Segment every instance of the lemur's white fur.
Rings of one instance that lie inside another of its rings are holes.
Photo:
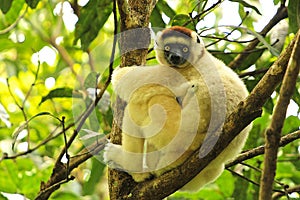
[[[156,40],[156,57],[160,64],[152,67],[138,66],[115,69],[112,78],[113,89],[118,96],[127,102],[122,123],[122,146],[108,143],[105,148],[104,159],[111,167],[124,169],[131,174],[135,181],[140,182],[153,176],[157,176],[181,164],[201,145],[205,145],[205,138],[208,134],[214,134],[215,129],[220,127],[227,116],[234,110],[238,103],[246,97],[248,93],[244,84],[235,73],[222,62],[211,55],[205,48],[203,43],[196,33],[181,27],[175,27],[158,34]],[[215,180],[224,170],[224,163],[233,158],[241,151],[251,127],[249,125],[234,139],[226,149],[193,179],[181,189],[186,190],[198,190],[204,185]],[[188,45],[189,56],[183,64],[175,66],[170,65],[165,54],[165,45],[171,43]],[[170,30],[183,32],[187,35],[183,37],[170,34]],[[213,120],[217,115],[221,120]],[[218,125],[211,125],[214,121]],[[212,149],[206,145],[205,149]]]

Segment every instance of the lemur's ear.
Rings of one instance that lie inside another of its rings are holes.
[[[199,35],[197,35],[197,43],[202,43],[202,41]]]
[[[160,31],[156,33],[155,38],[156,40],[160,38],[162,35],[162,31]]]
[[[195,39],[197,43],[203,43],[203,42],[200,36],[194,31],[192,31],[191,36],[195,42]]]
[[[155,34],[157,35],[154,35],[154,39],[155,45],[154,43],[155,48],[160,45],[158,45],[159,41],[160,40],[161,40],[162,31],[160,31]]]
[[[197,43],[201,44],[205,44],[204,43],[201,37],[196,33],[197,41]]]

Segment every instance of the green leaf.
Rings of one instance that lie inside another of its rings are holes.
[[[18,171],[15,164],[14,164],[12,160],[4,160],[6,161],[2,161],[0,168],[1,172],[0,181],[0,191],[10,193],[15,193],[17,190],[17,179],[18,181],[17,171]]]
[[[60,119],[48,112],[41,112],[33,116],[28,120],[27,119],[26,123],[21,124],[13,133],[13,137],[12,148],[13,150],[17,141],[18,136],[20,133],[22,131],[27,128],[28,125],[30,121],[31,121],[35,118],[41,116],[45,116],[45,115],[54,117],[55,118],[59,120],[60,120]]]
[[[226,53],[225,54],[224,50],[209,50],[210,53],[215,57],[223,61],[226,65],[231,62],[234,58],[235,55],[234,54]]]
[[[17,45],[11,40],[6,38],[1,39],[3,38],[0,38],[0,44],[1,42],[0,48],[0,52],[3,52],[1,51],[8,49],[13,48]]]
[[[266,113],[266,109],[263,109],[263,113],[261,117],[254,120],[252,130],[251,130],[249,135],[245,146],[244,149],[249,149],[254,148],[264,143],[264,138],[263,134],[268,127],[270,123],[270,117],[271,116],[267,111]]]
[[[82,95],[73,93],[73,89],[72,88],[68,88],[66,87],[64,88],[57,88],[53,90],[50,91],[47,95],[42,97],[41,102],[38,104],[40,105],[44,102],[49,99],[58,98],[66,98],[75,97],[79,97]]]
[[[294,165],[290,162],[279,162],[277,163],[276,178],[292,178],[296,176],[299,177],[300,175],[300,171],[296,169]]]
[[[1,102],[0,103],[0,120],[5,123],[5,124],[7,127],[11,127],[11,123],[9,119],[9,115],[6,110],[4,106],[3,106]]]
[[[267,42],[263,36],[258,33],[254,31],[252,31],[248,29],[247,31],[251,33],[253,35],[268,48],[271,54],[278,57],[280,53],[278,50],[273,47]]]
[[[83,194],[86,195],[92,195],[94,192],[97,186],[97,183],[99,183],[100,178],[103,177],[104,173],[105,165],[98,160],[99,159],[93,158],[92,161],[92,167],[90,176],[87,182],[84,183],[83,188]]]
[[[220,177],[219,176],[215,183],[218,185],[221,192],[225,200],[225,197],[230,197],[234,190],[234,178],[232,174],[228,171],[226,170],[223,172],[222,173]],[[222,187],[225,185],[226,185],[226,187]]]
[[[9,200],[5,197],[4,197],[0,192],[0,200]]]
[[[166,3],[167,2],[163,0],[159,0],[156,5],[157,8],[164,13],[169,17],[172,19],[176,14],[176,12]]]
[[[279,52],[279,51],[270,45],[263,36],[256,32],[251,30],[248,28],[243,27],[231,26],[227,26],[230,27],[243,30],[256,37],[259,41],[265,45],[265,47],[267,47],[271,54],[277,57],[278,57],[280,53]]]
[[[283,134],[286,134],[299,130],[300,125],[300,121],[298,117],[296,116],[290,116],[285,119],[284,124],[282,131]]]
[[[162,17],[160,11],[157,7],[155,7],[152,12],[151,17],[150,15],[150,20],[152,27],[157,27],[164,28],[165,26],[165,24],[163,20],[162,21]]]
[[[183,25],[190,20],[191,20],[190,16],[185,14],[177,14],[179,15],[175,15],[173,19],[171,21],[171,25],[174,26],[181,26]],[[192,29],[190,30],[194,30],[194,28],[192,24],[193,23],[189,23],[189,25],[185,27]]]
[[[273,113],[274,105],[272,98],[269,98],[264,105],[264,108],[267,110],[265,111],[271,114]]]
[[[0,0],[0,10],[5,14],[8,12],[12,5],[12,2],[14,1],[10,0]]]
[[[39,171],[38,171],[32,158],[19,158],[15,160],[4,160],[1,162],[0,169],[1,173],[0,180],[0,191],[3,192],[10,193],[14,194],[19,193],[23,194],[30,199],[33,199],[36,194],[36,193],[39,189],[39,185],[40,179],[38,178],[39,174]]]
[[[289,25],[290,31],[294,33],[296,33],[300,27],[300,1],[298,0],[290,0],[288,6]]]
[[[98,73],[96,72],[91,72],[91,74],[90,72],[84,82],[84,87],[85,89],[90,88],[95,88],[97,85],[98,77]]]
[[[296,89],[295,88],[294,92],[292,99],[296,102],[295,103],[300,106],[300,94],[297,88],[300,88],[298,85],[300,85],[300,83],[298,84],[297,82]],[[300,110],[300,108],[298,108],[298,113]],[[300,81],[299,77],[298,80]]]
[[[88,48],[91,42],[95,39],[98,34],[99,30],[103,27],[111,13],[112,13],[112,9],[113,3],[111,0],[97,0],[95,1],[89,1],[86,6],[83,7],[78,21],[76,25],[75,34],[75,38],[74,43],[75,43],[80,39],[81,41],[82,49],[86,51]]]
[[[70,192],[66,191],[67,192],[61,191],[56,192],[58,193],[53,194],[53,195],[52,199],[57,200],[65,199],[72,200],[79,200],[83,198],[78,196],[74,193]]]
[[[253,9],[257,14],[262,15],[260,12],[255,6],[251,5],[243,0],[229,0],[233,2],[238,2],[239,3],[245,7]]]
[[[247,69],[251,66],[257,62],[257,61],[261,56],[265,50],[266,49],[256,49],[256,51],[252,53],[248,56],[246,60],[245,59],[238,68],[238,70],[243,70]]]
[[[235,182],[234,190],[232,194],[232,197],[234,197],[234,199],[248,199],[245,197],[249,196],[246,194],[248,194],[249,182],[241,178],[237,178]],[[243,174],[245,177],[249,177],[250,175],[250,171],[243,170]]]
[[[40,0],[25,0],[29,7],[33,8],[32,9],[36,8],[36,7]]]
[[[5,19],[4,24],[7,26],[15,22],[17,18],[21,15],[21,11],[23,7],[24,3],[24,1],[22,0],[13,0],[10,8],[5,15]],[[8,0],[0,0],[0,8],[2,4],[6,4],[6,1]],[[3,29],[4,28],[2,22],[0,24],[1,29]],[[4,1],[5,3],[3,3]],[[3,48],[2,46],[1,48]]]

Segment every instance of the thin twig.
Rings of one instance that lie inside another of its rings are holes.
[[[256,182],[240,174],[229,168],[226,168],[226,170],[227,170],[232,173],[232,174],[237,176],[247,181],[248,182],[249,182],[258,187],[260,186],[259,183]]]
[[[277,192],[273,194],[272,199],[275,200],[279,199],[280,197],[287,196],[288,198],[288,194],[291,194],[295,192],[300,193],[300,185],[296,185],[298,186],[294,186],[290,188],[286,188],[285,192]]]
[[[7,77],[6,82],[7,80],[7,85],[10,96],[13,98],[14,102],[20,110],[22,113],[24,120],[26,124],[27,136],[27,149],[30,149],[30,130],[27,123],[28,122],[28,118],[24,108],[25,102],[26,97],[22,102],[22,104],[19,104],[11,89],[10,82],[9,84],[9,80]],[[17,137],[17,136],[18,135],[14,136]],[[30,89],[32,86],[31,84],[31,86]],[[14,148],[14,143],[13,146]]]
[[[2,30],[0,30],[0,35],[6,34],[7,33],[14,29],[18,24],[20,20],[24,17],[28,10],[28,5],[27,5],[23,13],[17,18],[15,22],[6,28]]]
[[[205,46],[206,48],[215,44],[221,41],[222,40],[226,40],[236,29],[237,31],[239,26],[240,27],[248,16],[249,14],[249,12],[246,12],[246,14],[242,19],[240,23],[237,27],[235,27],[227,34],[222,38],[219,39]]]
[[[35,74],[35,78],[28,91],[26,94],[26,95],[22,103],[22,108],[24,108],[28,98],[29,98],[29,97],[34,86],[35,86],[38,79],[38,76],[40,68],[40,61],[38,61],[37,70]],[[30,149],[30,130],[28,125],[27,128],[27,148]],[[24,115],[24,120],[25,118],[25,117],[28,118]],[[24,109],[22,109],[24,112],[25,113]],[[27,122],[27,119],[26,120]]]
[[[260,184],[242,175],[236,172],[235,171],[228,168],[227,169],[228,171],[237,176],[247,181],[248,182],[249,182],[258,187],[260,186]],[[275,189],[272,191],[277,192],[283,192],[280,190]]]
[[[70,69],[73,75],[77,78],[79,82],[81,87],[83,88],[84,82],[83,78],[75,71],[74,67],[75,63],[73,59],[64,47],[56,43],[56,42],[54,37],[50,37],[52,38],[45,40],[48,42],[56,49],[63,60],[67,65]]]
[[[219,1],[215,3],[205,10],[197,15],[193,18],[192,18],[182,25],[182,26],[186,26],[195,20],[199,21],[204,16],[208,13],[210,12],[220,5],[224,0],[217,0]],[[203,5],[206,6],[206,5],[207,4]]]
[[[52,130],[52,134],[51,132],[48,137],[34,147],[29,149],[26,151],[10,156],[6,154],[4,154],[0,160],[0,162],[4,160],[11,159],[15,159],[19,157],[27,155],[35,151],[49,142],[56,138],[62,134],[63,134],[63,131],[58,132],[57,134],[53,135],[55,131],[60,127],[58,125],[53,132]],[[69,129],[75,125],[76,124],[72,123],[65,127],[65,131]]]
[[[88,48],[87,52],[89,60],[89,65],[92,72],[96,71],[95,64],[94,66],[94,61],[91,53],[89,49]]]
[[[253,41],[255,39],[243,40],[232,40],[227,38],[226,36],[228,36],[227,34],[225,37],[221,37],[210,35],[204,35],[206,36],[202,36],[200,37],[212,39],[221,40],[227,41],[233,43],[240,43],[238,44],[244,43],[248,43]]]
[[[242,162],[253,158],[260,155],[264,154],[265,150],[265,148],[264,146],[260,146],[242,153],[236,158],[232,161],[226,164],[225,168],[231,167],[237,164]],[[283,147],[288,144],[298,139],[300,139],[300,131],[295,131],[297,132],[294,132],[282,137],[279,144],[280,147]]]
[[[110,83],[111,77],[113,70],[114,59],[117,39],[116,37],[117,33],[117,25],[116,6],[116,2],[114,1],[113,11],[114,15],[115,23],[115,28],[114,32],[115,34],[113,42],[113,46],[110,61],[109,70],[109,74],[108,78],[98,94],[97,95],[94,102],[91,103],[80,119],[78,124],[76,128],[58,157],[55,165],[53,169],[53,173],[48,181],[40,191],[38,195],[35,199],[40,200],[47,199],[55,190],[59,188],[60,185],[69,180],[63,181],[64,177],[62,173],[65,169],[61,167],[61,162],[60,162],[62,157],[66,151],[71,145],[81,129],[86,120],[92,112],[102,97]],[[83,158],[81,157],[76,157],[76,159],[70,161],[69,170],[68,174],[76,167],[94,154],[90,152],[86,154],[85,153]],[[104,146],[96,144],[102,149]]]
[[[45,193],[46,193],[53,190],[61,185],[69,182],[70,181],[75,179],[74,175],[73,177],[72,175],[70,178],[62,180],[54,184],[49,187],[46,188],[42,190],[44,194]]]
[[[70,157],[68,153],[68,148],[65,148],[65,156],[67,160],[66,167],[66,180],[70,179],[69,178],[69,171]],[[65,116],[63,116],[61,121],[63,134],[64,138],[65,147],[67,144],[67,140],[65,126]]]
[[[259,52],[263,50],[265,50],[268,48],[255,48],[257,49],[253,49],[248,51],[236,51],[226,52],[213,50],[209,50],[210,53],[214,55],[221,54],[225,55],[240,54],[247,54],[257,52]]]
[[[248,72],[245,72],[241,74],[239,74],[239,77],[242,78],[248,76],[252,76],[260,74],[263,74],[267,72],[268,70],[268,68],[262,68],[264,69],[260,69]]]
[[[261,173],[262,171],[260,168],[252,166],[252,165],[242,162],[243,163],[239,163],[242,165],[250,168],[251,169],[255,170],[257,172]],[[273,181],[276,182],[276,183],[284,188],[288,186],[287,185],[276,180]],[[226,169],[228,169],[227,167]]]
[[[277,12],[269,22],[263,29],[259,34],[263,36],[265,36],[278,22],[287,17],[287,8],[283,5],[282,5],[278,8]],[[239,67],[249,55],[250,54],[243,54],[239,55],[232,61],[228,64],[229,67],[233,69],[235,69]],[[249,44],[244,50],[246,52],[247,52],[256,48],[255,47],[259,44],[259,40],[257,38]]]

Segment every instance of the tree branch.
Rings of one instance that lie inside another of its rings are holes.
[[[95,101],[90,104],[85,112],[81,116],[76,128],[64,147],[60,153],[57,159],[50,178],[46,183],[42,182],[38,196],[34,199],[41,200],[48,199],[53,192],[59,188],[61,184],[69,181],[68,177],[71,171],[75,168],[80,164],[88,159],[93,156],[94,150],[104,149],[105,141],[101,142],[100,144],[96,144],[97,146],[92,149],[86,149],[87,151],[82,154],[74,159],[68,160],[68,164],[66,167],[61,161],[61,160],[66,151],[71,145],[77,136],[79,131],[80,131],[86,120],[92,112],[97,104],[101,99],[103,95],[110,83],[113,70],[114,57],[115,53],[116,45],[116,36],[114,36],[113,45],[110,61],[109,70],[109,74],[107,79],[103,87],[99,88],[100,90],[99,94],[97,94]],[[116,25],[116,2],[114,0],[113,10],[115,23]],[[116,33],[117,29],[115,24],[115,28],[114,32]],[[63,180],[67,177],[66,181]],[[105,138],[101,139],[105,140]]]
[[[225,167],[228,168],[233,166],[244,161],[260,155],[264,154],[265,150],[265,146],[260,146],[242,153],[235,159],[232,161],[228,163],[227,163]],[[282,137],[279,143],[279,146],[282,147],[300,138],[300,131],[295,131],[297,132],[294,132]]]
[[[138,1],[134,0],[117,0],[121,21],[120,50],[121,48],[121,67],[136,65],[143,65],[146,63],[146,59],[148,51],[148,47],[150,43],[150,30],[148,29],[150,16],[157,0],[142,0]],[[124,172],[112,169],[109,169],[108,172],[110,198],[115,200],[116,199],[124,199],[123,197],[130,193],[131,189],[136,185],[131,176]],[[121,130],[119,126],[121,124],[125,102],[121,101],[121,99],[117,97],[115,110],[114,115],[115,116],[112,127],[112,131],[110,136],[111,142],[117,144],[121,144]]]
[[[259,200],[267,200],[271,199],[272,195],[272,189],[275,175],[276,171],[277,155],[281,133],[281,132],[286,115],[287,108],[289,104],[295,88],[297,79],[299,73],[300,65],[300,35],[297,33],[295,44],[289,61],[287,70],[284,77],[282,85],[280,91],[278,103],[275,107],[271,123],[265,134],[266,142],[265,146],[264,167],[261,179],[261,184],[259,196]]]
[[[190,180],[194,177],[214,159],[218,155],[222,152],[240,131],[250,123],[250,122],[261,114],[261,108],[270,96],[282,79],[286,69],[289,58],[296,40],[294,39],[283,53],[279,57],[277,61],[273,64],[265,75],[253,90],[246,100],[240,103],[237,108],[229,117],[226,121],[223,128],[222,133],[218,141],[210,153],[205,157],[199,160],[199,149],[182,165],[152,180],[137,184],[134,189],[122,197],[125,199],[162,199],[179,189]]]
[[[281,197],[285,196],[289,194],[292,194],[294,192],[298,192],[299,194],[300,190],[300,185],[295,186],[290,188],[287,188],[284,193],[282,192],[277,192],[273,194],[272,199],[275,200],[279,199]]]
[[[81,87],[83,88],[84,82],[83,77],[82,77],[75,71],[74,67],[75,63],[73,59],[64,47],[56,43],[55,38],[51,37],[48,41],[58,52],[63,60],[67,65],[70,69],[73,75],[77,78],[79,82]]]

